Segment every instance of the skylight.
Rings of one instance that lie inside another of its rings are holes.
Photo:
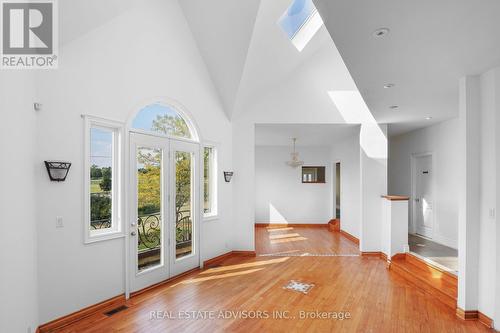
[[[278,21],[279,25],[286,34],[298,51],[302,51],[307,44],[321,27],[323,23],[322,19],[312,1],[313,0],[294,0]]]

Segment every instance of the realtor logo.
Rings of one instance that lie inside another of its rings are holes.
[[[1,16],[2,22],[1,26],[2,30],[1,35],[1,69],[57,68],[57,27],[56,23],[57,13],[55,0],[33,1],[5,0],[1,0]]]

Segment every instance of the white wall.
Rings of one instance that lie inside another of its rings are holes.
[[[416,153],[433,152],[435,161],[434,178],[436,182],[434,240],[457,249],[458,231],[458,204],[459,156],[459,132],[457,119],[452,119],[441,123],[398,136],[389,139],[389,194],[411,196],[411,155]],[[412,205],[409,204],[409,217],[411,222],[412,211]]]
[[[34,73],[29,71],[12,71],[2,70],[0,74],[0,154],[1,158],[0,165],[0,243],[2,247],[0,254],[0,293],[2,301],[0,303],[0,332],[24,333],[30,330],[34,332],[38,324],[37,299],[36,228],[39,220],[35,212],[36,207],[35,184],[35,168],[41,166],[43,162],[35,159],[35,126],[37,115],[33,108],[33,103],[36,99]]]
[[[301,158],[307,166],[325,166],[326,184],[312,184],[302,183],[301,176],[301,168],[292,168],[285,163],[290,159],[290,148],[282,146],[256,146],[255,151],[255,200],[256,204],[255,213],[255,223],[302,223],[306,224],[315,223],[327,223],[332,217],[333,208],[331,170],[330,148],[326,147],[297,147]]]
[[[499,281],[497,257],[498,245],[497,247],[496,217],[489,214],[491,210],[495,211],[497,206],[497,165],[498,133],[496,129],[500,118],[498,114],[500,110],[500,67],[482,74],[480,80],[481,117],[480,130],[480,192],[479,263],[478,302],[479,306],[478,310],[494,319],[498,324],[500,320],[499,312],[495,317],[495,293],[491,292],[495,289],[495,281]],[[496,308],[500,307],[500,283],[497,282],[496,292],[498,301]],[[496,329],[500,328],[497,324]]]
[[[338,142],[336,142],[331,149],[331,155],[332,165],[339,161],[341,162],[341,214],[340,218],[341,222],[341,229],[358,238],[360,237],[360,156],[359,135],[355,135]]]
[[[38,219],[39,300],[40,322],[45,322],[123,293],[125,289],[124,238],[83,245],[83,124],[80,114],[86,114],[124,121],[156,95],[179,101],[189,111],[200,128],[202,138],[219,143],[220,170],[232,170],[231,125],[224,112],[177,1],[144,1],[97,29],[66,45],[60,51],[60,69],[44,72],[40,79],[40,101],[45,107],[39,114],[36,157],[38,162],[48,159],[63,159],[73,162],[67,181],[59,184],[49,182],[46,172],[40,164],[36,172],[39,204]],[[219,220],[202,222],[202,261],[228,251],[229,226],[232,220],[232,185],[224,182],[220,172],[219,187]],[[55,228],[55,216],[64,217],[64,228]]]

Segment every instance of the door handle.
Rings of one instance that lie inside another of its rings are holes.
[[[132,236],[136,236],[137,232],[136,234],[136,231],[131,231],[130,235]]]

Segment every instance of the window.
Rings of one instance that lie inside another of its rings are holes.
[[[325,183],[325,167],[323,166],[303,166],[302,169],[302,183]]]
[[[121,221],[121,199],[120,195],[121,179],[121,162],[120,143],[122,135],[122,125],[118,123],[86,117],[85,122],[85,224],[85,242],[90,242],[123,236]]]
[[[322,19],[312,1],[313,0],[293,0],[292,4],[287,9],[278,21],[279,25],[286,34],[293,44],[300,52],[308,43],[321,27],[323,23]]]
[[[162,135],[181,138],[197,140],[194,136],[189,124],[173,107],[159,103],[155,103],[142,108],[137,114],[132,123],[132,128],[144,132],[151,132]]]
[[[204,169],[203,173],[204,179],[203,187],[204,191],[204,203],[203,210],[205,218],[208,218],[217,216],[217,152],[215,147],[211,146],[204,147],[203,157],[204,159]]]

